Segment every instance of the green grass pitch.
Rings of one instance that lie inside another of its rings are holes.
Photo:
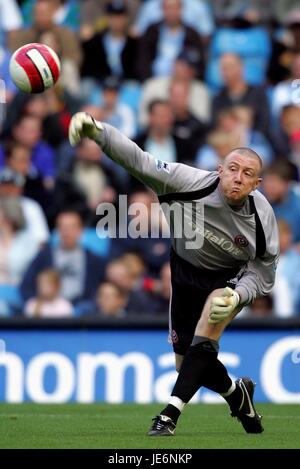
[[[34,404],[0,404],[0,448],[59,448],[72,449],[79,448],[136,449],[140,448],[163,449],[171,449],[214,448],[218,449],[251,448],[300,448],[300,405],[288,405],[258,404],[258,410],[264,414],[263,423],[266,431],[260,435],[247,435],[239,422],[229,416],[227,405],[205,405],[201,404],[191,405],[186,408],[178,424],[175,437],[150,438],[145,435],[151,422],[151,418],[159,412],[161,405],[157,404],[146,405],[126,404],[121,405],[95,404],[38,405]]]

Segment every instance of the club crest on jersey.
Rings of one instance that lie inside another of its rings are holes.
[[[156,159],[155,162],[157,171],[161,171],[162,170],[168,173],[170,173],[170,167],[169,163],[165,162],[161,160]]]
[[[178,342],[178,338],[177,334],[175,330],[172,330],[171,333],[171,339],[173,344],[174,342],[174,344]]]
[[[246,247],[250,244],[249,243],[246,237],[242,235],[237,235],[234,240],[235,244],[241,247]]]

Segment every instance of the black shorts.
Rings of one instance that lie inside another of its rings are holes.
[[[212,291],[218,288],[222,288],[229,286],[234,289],[236,284],[229,282],[239,273],[240,267],[233,269],[226,269],[214,271],[206,269],[199,269],[194,266],[177,255],[173,249],[171,249],[170,261],[171,269],[172,293],[170,309],[170,340],[173,345],[174,352],[181,355],[185,355],[192,341],[194,335],[195,329],[200,317],[207,298]]]

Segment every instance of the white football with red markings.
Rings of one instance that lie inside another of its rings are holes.
[[[9,69],[11,77],[16,86],[21,90],[28,93],[41,93],[47,89],[51,88],[57,81],[59,77],[61,68],[60,61],[57,55],[52,48],[44,44],[38,43],[30,43],[21,47],[14,52],[10,60]]]

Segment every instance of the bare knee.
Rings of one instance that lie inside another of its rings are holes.
[[[208,296],[205,304],[199,321],[196,327],[195,334],[196,335],[204,336],[218,341],[220,338],[224,329],[228,322],[225,321],[221,323],[215,324],[211,324],[208,322],[209,318],[211,305],[211,301],[213,297],[218,296],[223,292],[223,289],[216,289]]]

